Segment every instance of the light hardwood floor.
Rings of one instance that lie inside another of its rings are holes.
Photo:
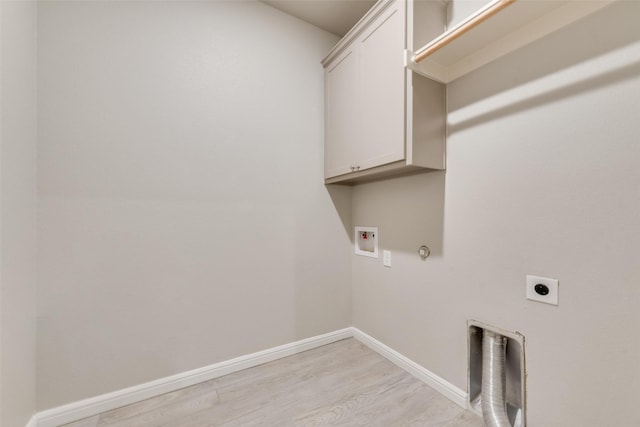
[[[65,427],[138,427],[283,426],[309,427],[333,425],[348,426],[381,426],[483,427],[482,419],[469,411],[465,411],[426,385],[354,339],[350,338],[325,346],[212,380],[66,425]]]

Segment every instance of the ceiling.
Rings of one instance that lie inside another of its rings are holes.
[[[341,37],[345,35],[364,14],[375,4],[375,0],[261,0],[264,2],[282,11]]]

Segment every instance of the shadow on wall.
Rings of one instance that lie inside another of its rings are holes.
[[[350,236],[350,239],[353,243],[351,202],[351,187],[339,185],[324,185],[332,201],[336,211],[348,236]]]
[[[351,188],[343,186],[324,186],[319,182],[309,191],[316,191],[322,195],[314,198],[316,202],[306,206],[295,214],[295,230],[292,236],[295,240],[294,258],[291,269],[293,276],[293,305],[292,322],[294,335],[292,339],[300,339],[341,329],[351,325],[351,238]]]
[[[421,245],[427,245],[431,252],[430,258],[442,257],[443,253],[445,178],[445,171],[435,171],[358,185],[353,188],[353,226],[370,226],[379,228],[379,248],[413,254],[418,258],[418,250]]]
[[[640,61],[626,66],[589,78],[559,87],[512,103],[507,104],[481,114],[473,115],[473,117],[465,118],[458,121],[453,120],[448,123],[448,133],[450,134],[470,128],[489,121],[515,114],[563,99],[565,99],[584,92],[606,87],[620,81],[636,78],[640,73]]]
[[[497,78],[483,78],[489,71],[486,67],[475,73],[486,85],[468,84],[469,79],[463,78],[452,84],[450,93],[464,93],[464,96],[448,96],[448,135],[500,118],[516,114],[591,91],[603,88],[636,77],[640,72],[640,58],[637,47],[639,39],[635,21],[640,13],[640,2],[622,2],[606,8],[603,12],[585,19],[592,20],[590,27],[598,30],[589,32],[589,40],[585,40],[583,32],[572,31],[573,27],[585,23],[580,21],[562,30],[567,37],[548,36],[532,44],[526,53],[517,52],[499,60],[502,64],[501,69],[512,70],[510,75]],[[605,23],[613,21],[607,14],[617,17],[624,16],[625,22],[619,22],[615,29]],[[592,64],[595,57],[604,64],[596,75]],[[504,102],[497,104],[493,97],[500,94]],[[541,60],[532,63],[530,54]],[[558,47],[558,40],[562,40],[562,45]],[[622,14],[620,8],[626,8]]]

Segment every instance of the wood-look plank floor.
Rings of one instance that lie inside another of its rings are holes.
[[[482,419],[469,411],[465,411],[426,385],[354,339],[350,338],[285,358],[218,378],[66,425],[66,427],[151,427],[276,426],[310,427],[315,426],[376,426],[483,427]]]

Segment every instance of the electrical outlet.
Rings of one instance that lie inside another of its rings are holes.
[[[558,305],[558,294],[559,289],[558,280],[556,279],[527,275],[526,278],[526,295],[527,299],[553,305]]]

